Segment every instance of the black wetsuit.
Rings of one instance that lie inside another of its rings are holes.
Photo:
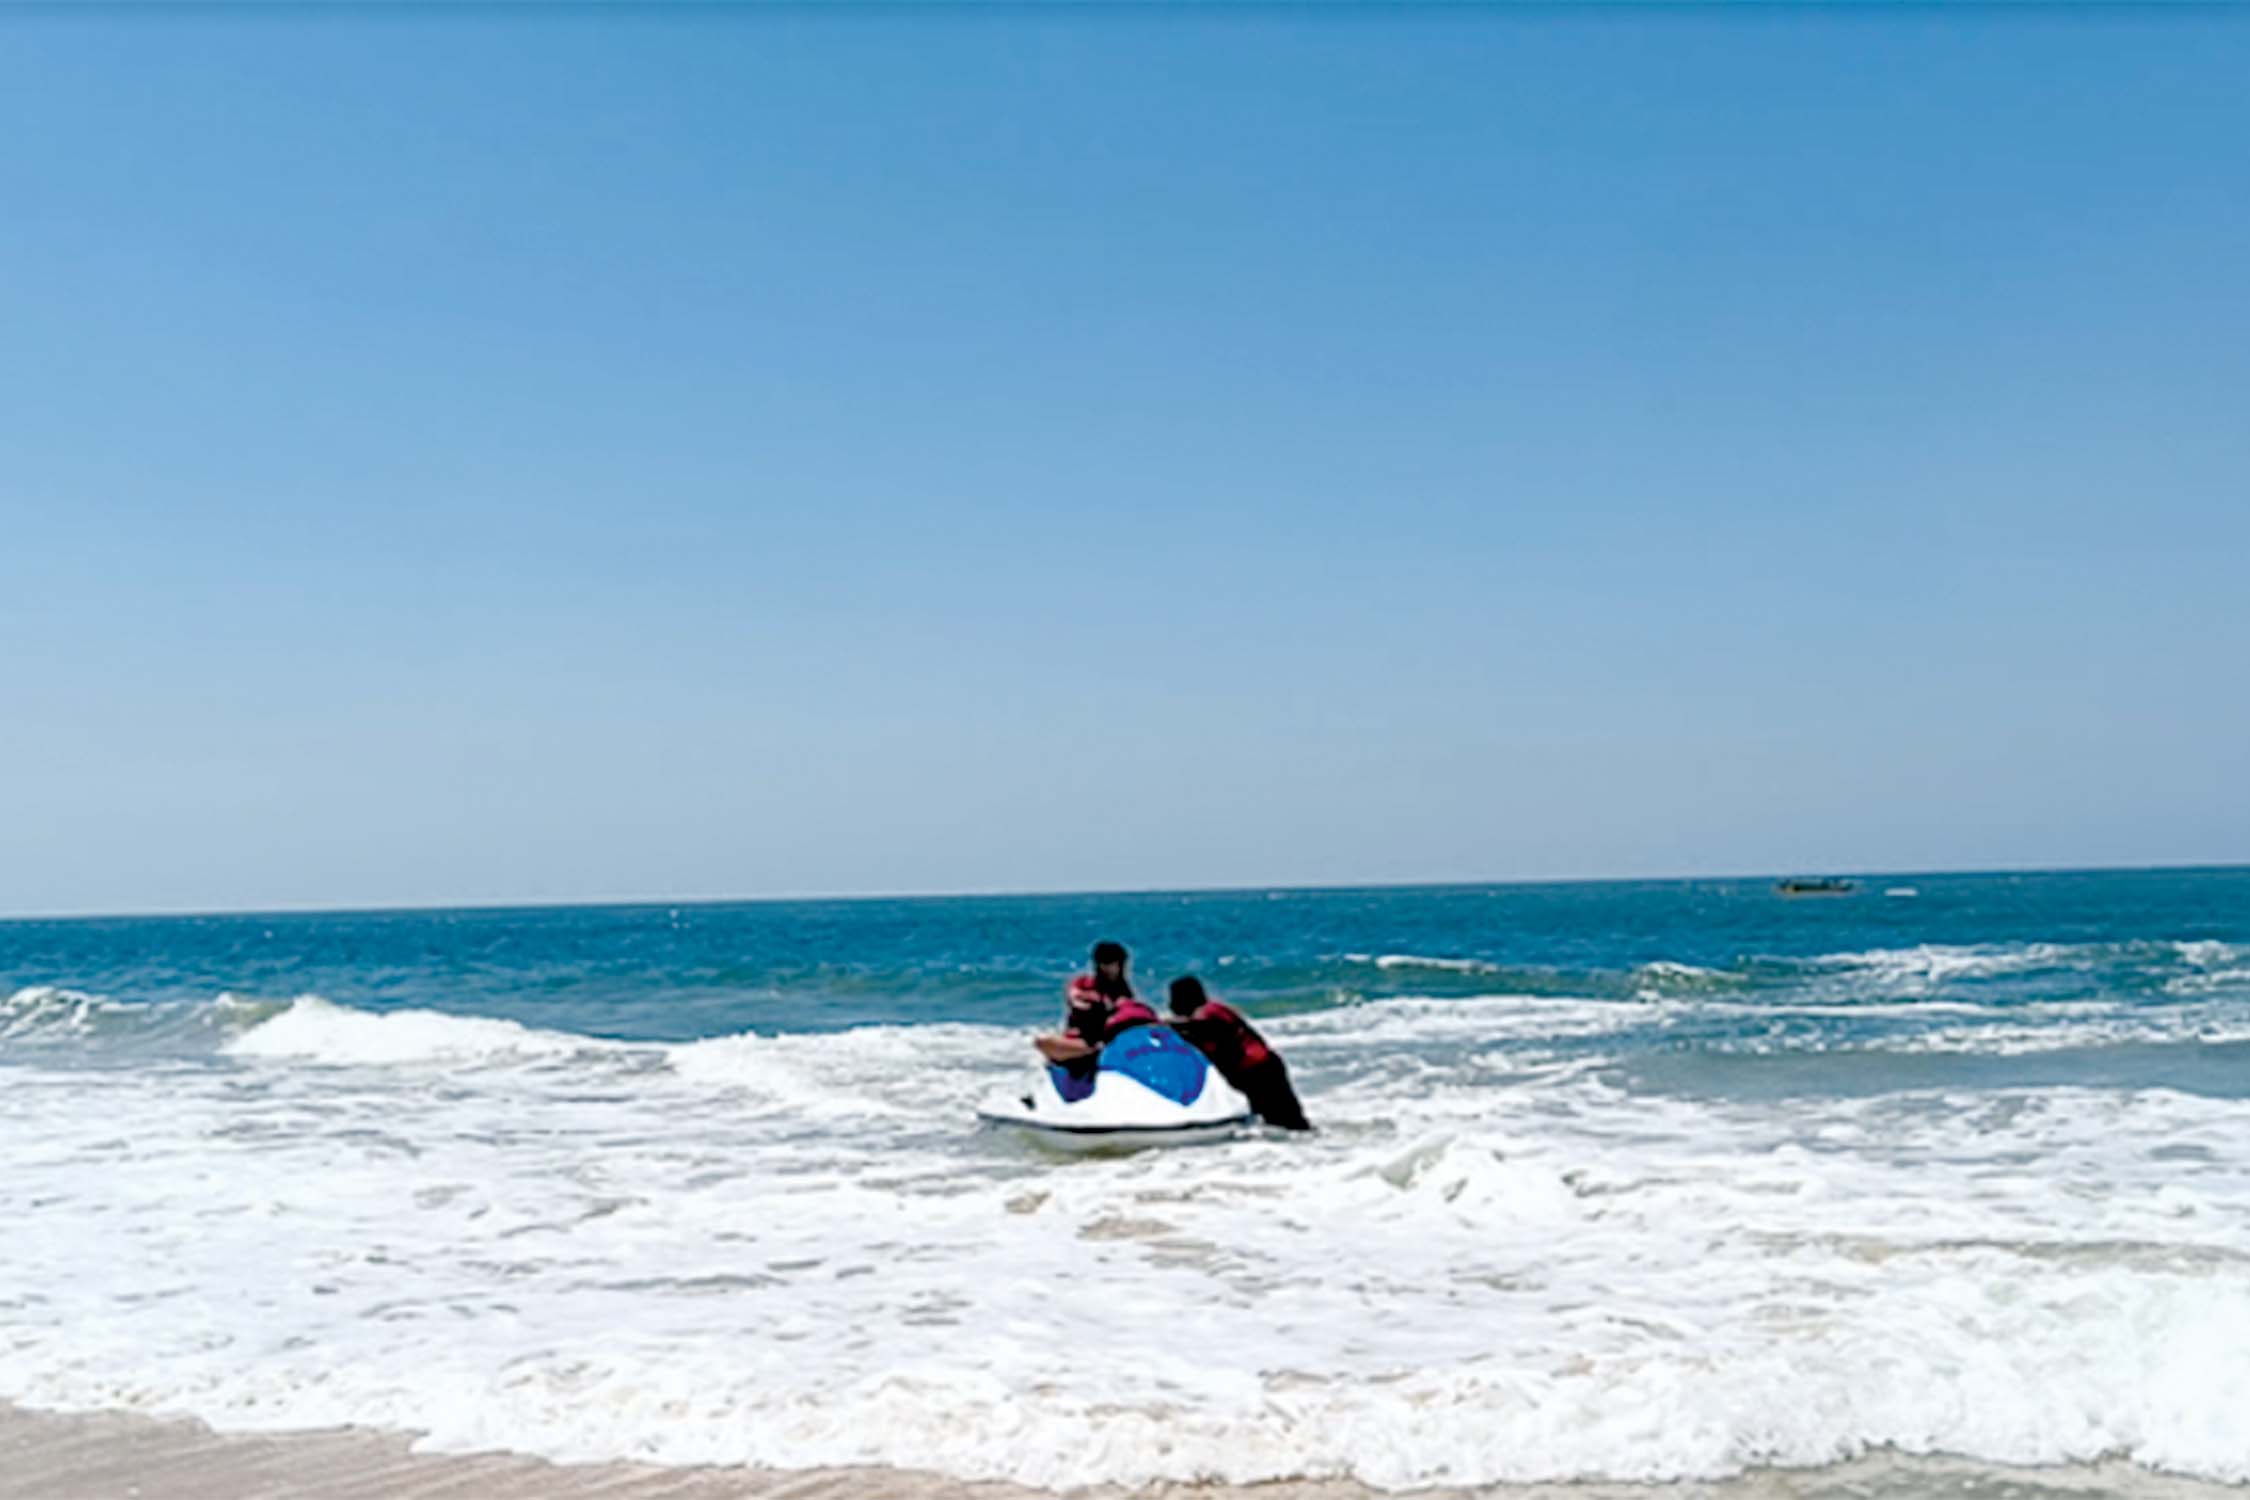
[[[1285,1130],[1311,1130],[1281,1056],[1236,1012],[1218,1001],[1207,1001],[1190,1015],[1173,1019],[1175,1028],[1209,1058],[1231,1085],[1243,1093],[1260,1119]]]

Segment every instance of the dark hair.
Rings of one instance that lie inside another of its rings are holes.
[[[1116,942],[1107,940],[1095,943],[1090,957],[1096,967],[1108,963],[1124,963],[1128,961],[1129,955],[1124,946]]]
[[[1182,1016],[1191,1014],[1207,1002],[1208,996],[1200,979],[1192,975],[1175,978],[1169,986],[1169,1006],[1174,1013]]]

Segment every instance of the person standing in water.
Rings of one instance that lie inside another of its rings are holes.
[[[1192,975],[1173,980],[1167,994],[1173,1027],[1204,1053],[1230,1084],[1243,1093],[1261,1120],[1285,1130],[1312,1131],[1294,1090],[1282,1058],[1238,1012],[1208,996],[1201,981]]]
[[[1120,943],[1105,941],[1095,944],[1091,954],[1092,973],[1074,976],[1066,987],[1066,1014],[1062,1032],[1035,1037],[1035,1046],[1051,1062],[1068,1064],[1092,1058],[1102,1045],[1117,1034],[1132,1027],[1157,1022],[1157,1014],[1134,994],[1129,977],[1129,953]]]

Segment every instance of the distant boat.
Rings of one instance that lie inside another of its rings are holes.
[[[1886,889],[1883,893],[1886,897],[1895,898],[1910,898],[1919,896],[1919,890],[1913,886],[1895,886]]]
[[[1775,883],[1775,890],[1781,895],[1787,897],[1812,896],[1837,896],[1849,894],[1857,889],[1856,882],[1842,877],[1783,879]]]

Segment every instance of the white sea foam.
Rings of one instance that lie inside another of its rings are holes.
[[[973,1099],[1027,1067],[1021,1033],[967,1025],[633,1046],[425,1012],[378,1016],[302,999],[201,1070],[70,1072],[19,1059],[1,1092],[0,1395],[33,1404],[188,1412],[230,1429],[376,1424],[422,1431],[430,1448],[791,1466],[884,1463],[1053,1485],[1348,1475],[1385,1487],[1581,1478],[1663,1479],[1830,1460],[1883,1445],[2021,1463],[2116,1456],[2224,1480],[2250,1480],[2250,1103],[2156,1090],[2048,1089],[1731,1103],[1626,1092],[1592,1068],[1495,1075],[1548,1046],[1709,1013],[1700,1004],[1494,998],[1372,1004],[1275,1020],[1320,1135],[1062,1164],[968,1126]]]
[[[2179,961],[2189,966],[2193,972],[2175,976],[2164,983],[2165,991],[2177,995],[2197,995],[2232,989],[2250,989],[2250,966],[2244,963],[2250,956],[2250,948],[2213,940],[2180,941],[2171,945]]]
[[[2241,946],[2215,940],[2178,941],[2171,946],[2181,961],[2201,969],[2212,970],[2235,964],[2250,955],[2250,950]]]
[[[2211,970],[2194,975],[2180,976],[2166,982],[2165,991],[2177,995],[2192,995],[2231,989],[2250,991],[2250,967]]]
[[[102,1040],[146,1038],[177,1031],[227,1035],[249,1028],[281,1008],[223,993],[210,1002],[134,1002],[52,985],[33,985],[19,988],[0,1002],[0,1043],[14,1047],[80,1045]]]
[[[1649,1026],[1657,1008],[1625,1002],[1552,996],[1490,995],[1447,999],[1404,997],[1300,1014],[1269,1023],[1265,1029],[1291,1042],[1293,1049],[1320,1050],[1352,1059],[1418,1058],[1434,1049],[1508,1042],[1536,1046],[1620,1034]]]
[[[1969,945],[1930,944],[1830,954],[1809,961],[1813,967],[1853,976],[1898,993],[1923,993],[1949,982],[2065,970],[2096,972],[2110,964],[2184,965],[2195,972],[2172,982],[2191,984],[2250,959],[2250,949],[2215,939],[2081,944],[2046,942]]]
[[[2043,942],[2013,945],[1962,945],[1924,944],[1911,947],[1831,954],[1816,963],[1865,975],[1877,985],[1903,989],[1921,989],[1953,981],[2040,971],[2083,961],[2088,950],[2070,945]]]
[[[909,1117],[937,1102],[934,1095],[967,1098],[961,1080],[1004,1072],[1011,1078],[1021,1072],[1023,1052],[995,1045],[994,1028],[962,1025],[932,1025],[917,1027],[863,1027],[833,1034],[797,1034],[769,1037],[747,1034],[675,1045],[664,1050],[670,1066],[680,1077],[702,1086],[735,1089],[765,1108],[801,1111],[820,1118]]]
[[[1731,972],[1670,960],[1654,960],[1639,966],[1637,972],[1653,977],[1690,980],[1719,980],[1736,978]]]
[[[0,1006],[0,1039],[16,1042],[60,1035],[83,1035],[91,1029],[93,1015],[112,1004],[103,998],[59,986],[35,985],[16,989]]]
[[[2250,1040],[2250,1017],[2238,1006],[2175,1006],[2156,1012],[2085,1006],[2092,1013],[2069,1017],[2026,1015],[2024,1011],[2003,1014],[1976,1024],[1935,1027],[1874,1044],[1883,1050],[2010,1056],[2121,1046],[2162,1046],[2192,1043],[2219,1045]]]
[[[602,1045],[583,1038],[533,1029],[505,1019],[459,1016],[424,1010],[372,1013],[330,1003],[320,996],[300,996],[290,1007],[227,1043],[225,1050],[238,1057],[294,1058],[336,1065],[422,1063],[468,1064],[562,1058]]]
[[[1499,966],[1484,960],[1461,957],[1438,957],[1399,953],[1375,955],[1360,953],[1344,954],[1345,961],[1370,965],[1386,971],[1423,969],[1427,970],[1476,974],[1501,972]]]
[[[1688,993],[1705,993],[1739,986],[1745,978],[1740,973],[1669,960],[1657,960],[1638,965],[1632,973],[1640,982],[1635,992],[1637,999],[1653,1002],[1663,1002]]]

